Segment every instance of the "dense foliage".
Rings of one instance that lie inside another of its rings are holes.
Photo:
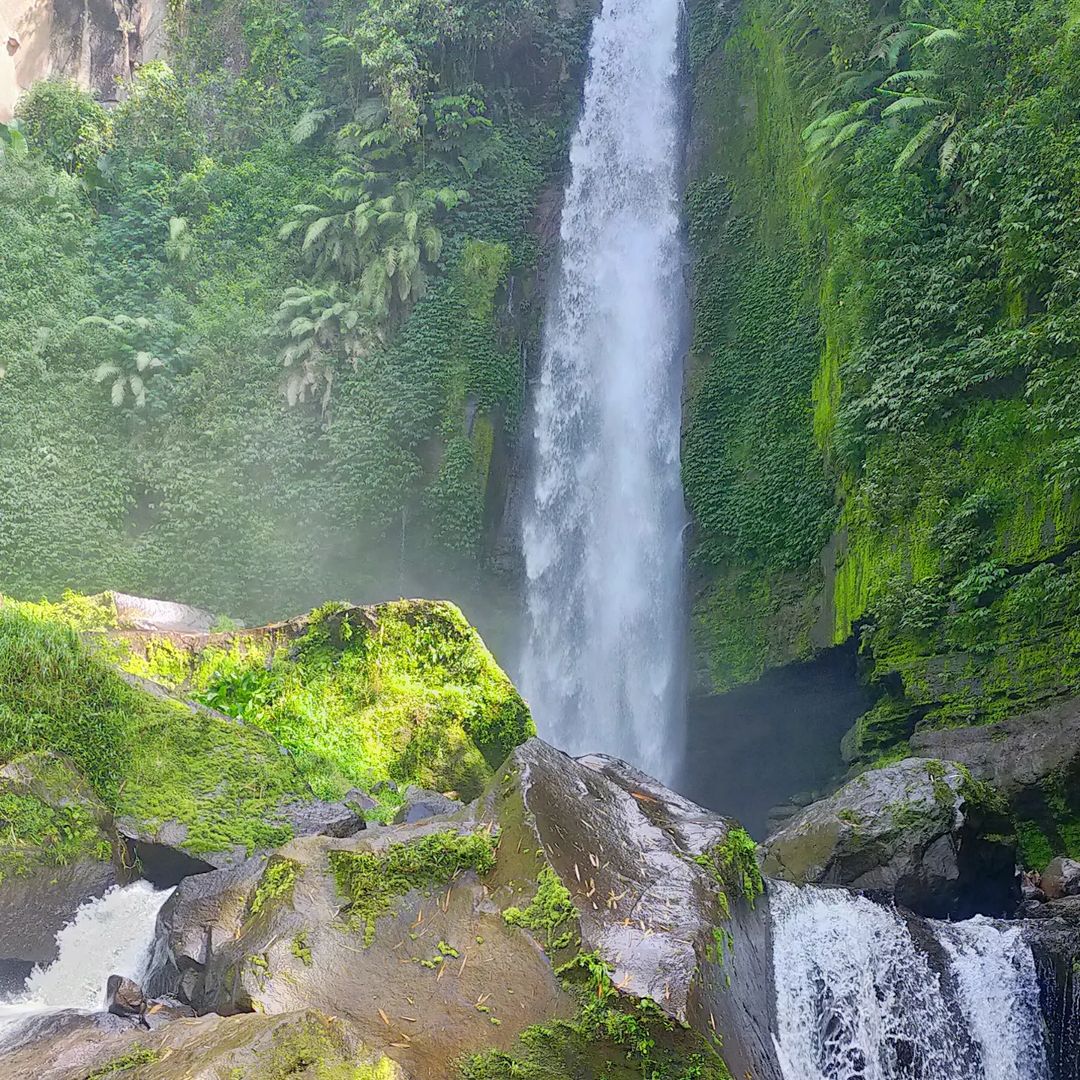
[[[374,599],[408,589],[437,589],[453,571],[459,592],[477,573],[505,491],[490,467],[516,428],[522,405],[521,355],[537,331],[528,289],[541,251],[532,226],[539,193],[560,163],[584,38],[585,12],[547,0],[517,0],[492,8],[475,0],[369,0],[365,3],[183,0],[174,4],[170,63],[146,63],[111,114],[69,83],[49,81],[31,87],[0,142],[0,582],[6,593],[27,596],[110,587],[183,599],[248,618],[298,611],[331,594]]]
[[[965,0],[945,6],[929,0],[873,5],[752,0],[735,27],[710,3],[693,5],[691,42],[698,127],[705,133],[690,198],[699,301],[695,350],[699,363],[687,443],[688,491],[699,523],[697,628],[703,668],[720,687],[756,674],[766,665],[857,634],[872,678],[887,694],[849,740],[851,756],[865,760],[899,753],[915,725],[987,722],[1080,686],[1077,659],[1077,476],[1080,296],[1077,291],[1080,38],[1071,6],[1061,0]],[[752,110],[732,114],[732,101],[752,100]],[[731,276],[725,259],[748,269]]]

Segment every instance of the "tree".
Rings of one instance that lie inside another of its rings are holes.
[[[110,336],[113,359],[100,364],[94,372],[94,380],[96,384],[110,383],[110,393],[113,406],[122,407],[130,397],[135,408],[143,409],[147,401],[147,384],[154,375],[167,367],[165,360],[153,353],[149,344],[154,328],[152,321],[144,317],[134,317],[121,314],[113,317],[91,316],[81,320],[81,325],[99,327]]]
[[[920,122],[917,130],[897,156],[894,166],[897,172],[919,165],[928,158],[935,158],[942,178],[950,174],[957,160],[962,129],[959,100],[948,100],[945,71],[933,65],[933,53],[941,53],[943,61],[956,60],[946,52],[963,45],[965,38],[955,29],[917,22],[900,23],[886,23],[859,71],[839,76],[834,92],[819,100],[818,105],[827,108],[839,99],[849,102],[823,114],[802,132],[810,160],[818,163],[851,147],[858,137],[880,122],[900,127],[912,118]],[[932,66],[908,67],[900,64],[926,55]]]
[[[330,404],[336,367],[340,361],[354,367],[382,341],[381,333],[369,326],[357,298],[336,283],[328,287],[298,286],[287,289],[275,316],[275,331],[280,343],[280,356],[286,371],[284,391],[290,407],[308,400],[318,400],[324,417]]]
[[[388,181],[384,175],[347,166],[337,172],[330,194],[332,206],[306,205],[294,207],[295,218],[283,227],[280,234],[284,240],[302,234],[301,250],[318,278],[335,278],[347,283],[360,282],[359,299],[364,310],[376,321],[382,324],[404,314],[425,292],[428,268],[440,260],[443,236],[434,221],[440,208],[451,208],[467,196],[465,192],[447,188],[438,191],[421,187],[414,180],[398,180],[384,195],[377,192]]]

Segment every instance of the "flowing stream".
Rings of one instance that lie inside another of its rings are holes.
[[[101,897],[83,904],[71,922],[57,934],[59,953],[56,960],[46,968],[35,968],[21,992],[7,1001],[0,1000],[0,1047],[17,1036],[18,1030],[24,1022],[48,1013],[64,1010],[95,1011],[103,1009],[106,1003],[106,984],[110,975],[119,974],[140,982],[150,961],[157,916],[171,891],[156,891],[148,882],[139,882],[130,886],[114,888]]]
[[[680,71],[680,0],[606,0],[593,30],[583,112],[571,149],[571,172],[562,220],[559,272],[546,320],[539,384],[534,393],[533,490],[523,518],[529,638],[521,678],[543,736],[571,752],[601,751],[619,756],[668,780],[681,759],[683,697],[683,533],[686,520],[680,477],[681,389],[686,317],[680,181],[683,163]]]
[[[905,920],[896,912],[842,890],[802,889],[774,883],[769,893],[774,927],[774,964],[777,993],[777,1051],[786,1080],[1050,1080],[1035,961],[1018,927],[1001,926],[983,918],[955,924]]]

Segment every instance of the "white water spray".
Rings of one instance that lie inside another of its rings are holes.
[[[923,922],[931,946],[939,949],[945,969],[936,971],[926,950],[918,946],[907,924],[896,912],[841,890],[802,889],[775,883],[770,887],[778,1025],[776,1048],[786,1080],[1048,1080],[1049,1075],[1035,964],[1018,928],[1002,928],[983,918],[960,924]]]
[[[530,640],[521,675],[542,734],[570,752],[604,751],[670,780],[681,755],[683,576],[682,532],[686,520],[680,476],[682,354],[685,307],[680,209],[681,131],[678,84],[680,0],[606,0],[594,27],[583,114],[571,150],[572,173],[562,220],[560,273],[545,328],[541,376],[535,395],[535,466],[532,497],[523,522]]]
[[[41,1014],[63,1010],[96,1011],[104,1008],[106,1003],[106,984],[110,975],[117,974],[139,981],[144,977],[151,958],[157,915],[170,893],[157,891],[145,881],[126,887],[112,889],[102,897],[88,902],[80,907],[72,921],[57,934],[58,956],[47,968],[36,968],[29,977],[22,993],[9,1001],[0,1003],[0,1045],[15,1034],[23,1022]]]

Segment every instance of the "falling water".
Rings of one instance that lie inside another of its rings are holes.
[[[149,963],[158,912],[171,893],[155,891],[146,881],[123,888],[114,888],[103,896],[80,907],[72,921],[57,934],[58,957],[51,965],[32,971],[22,992],[9,1001],[0,1001],[0,1046],[16,1037],[23,1022],[43,1014],[63,1010],[95,1011],[105,1007],[105,989],[109,975],[118,974],[140,981]]]
[[[1035,963],[1018,927],[1004,928],[982,918],[959,924],[920,923],[928,938],[920,946],[907,922],[894,911],[843,891],[772,885],[770,902],[774,925],[774,964],[777,993],[777,1051],[786,1080],[1048,1080],[1049,1074]]]
[[[602,751],[623,757],[661,777],[670,777],[681,751],[682,651],[682,534],[685,522],[679,465],[682,364],[685,306],[680,218],[681,132],[679,72],[680,0],[606,0],[594,27],[582,118],[571,148],[571,174],[562,221],[559,275],[545,327],[541,374],[534,396],[535,424],[533,492],[523,524],[530,640],[521,676],[542,733],[571,752]]]

